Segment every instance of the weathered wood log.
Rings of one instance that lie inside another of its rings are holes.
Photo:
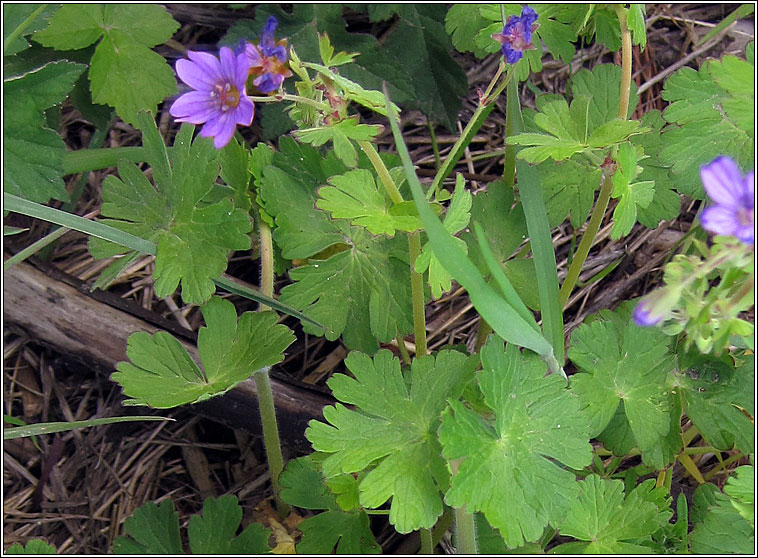
[[[5,325],[19,328],[31,339],[88,364],[107,374],[115,370],[115,364],[126,359],[127,336],[137,331],[152,333],[161,329],[168,330],[180,340],[195,360],[199,362],[196,346],[188,341],[194,334],[156,314],[147,312],[110,293],[90,293],[88,287],[74,278],[52,269],[43,272],[27,263],[19,263],[3,274],[3,314]],[[335,401],[328,395],[315,390],[289,383],[272,374],[271,380],[281,435],[285,444],[295,451],[308,451],[310,447],[303,434],[309,420],[322,417],[322,408]],[[231,427],[244,429],[255,434],[261,433],[256,390],[254,380],[247,380],[226,394],[192,406],[202,415]]]

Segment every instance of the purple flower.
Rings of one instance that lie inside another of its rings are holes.
[[[184,94],[173,103],[169,110],[170,114],[179,122],[189,122],[193,124],[205,124],[199,134],[204,137],[214,137],[214,147],[221,149],[229,142],[234,133],[237,124],[250,126],[254,113],[254,104],[246,95],[246,82],[249,72],[249,61],[244,53],[237,55],[228,47],[221,47],[220,52],[220,61],[210,53],[188,51],[189,60],[183,59],[177,61],[176,70],[180,79],[195,90]]]
[[[532,34],[539,26],[536,22],[538,17],[535,11],[528,6],[524,6],[522,10],[521,16],[510,16],[507,20],[502,32],[490,35],[492,38],[502,44],[501,48],[506,60],[509,64],[514,64],[521,59],[525,50],[531,50],[536,48],[532,43]]]
[[[638,303],[633,312],[633,319],[636,325],[643,327],[653,326],[660,322],[666,314],[656,312],[654,298],[644,298]]]
[[[245,50],[250,63],[250,75],[255,77],[253,84],[261,93],[270,93],[279,89],[286,78],[293,74],[287,66],[288,57],[287,50],[287,39],[275,41],[273,33],[278,24],[275,17],[271,15],[263,31],[258,44],[246,43]]]
[[[701,167],[700,171],[702,183],[709,197],[715,204],[705,209],[700,218],[702,227],[709,232],[721,235],[734,236],[744,243],[752,246],[754,242],[754,206],[755,184],[754,171],[750,171],[743,177],[737,165],[730,157],[720,156],[709,164]]]

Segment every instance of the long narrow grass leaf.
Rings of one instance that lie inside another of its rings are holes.
[[[8,193],[4,193],[4,209],[53,223],[121,245],[133,250],[151,255],[156,255],[156,245],[151,242],[101,223],[89,220],[73,214],[26,200]],[[225,275],[217,279],[213,279],[215,284],[233,294],[270,306],[271,308],[322,328],[323,326],[299,311],[274,299],[264,295],[246,285],[240,284]]]
[[[519,193],[526,220],[536,272],[543,332],[553,347],[556,358],[562,366],[564,359],[564,348],[562,307],[560,303],[556,260],[542,192],[536,168],[517,157],[516,166]],[[513,122],[515,134],[522,131],[524,126],[520,105],[516,100],[518,95],[517,82],[513,81],[508,85],[507,94],[509,98],[506,117]],[[516,99],[510,98],[516,95]]]
[[[150,416],[124,416],[120,417],[113,417],[67,422],[51,422],[35,424],[31,424],[23,426],[10,428],[5,428],[3,432],[3,439],[6,440],[37,435],[48,434],[108,424],[139,421],[172,421],[176,419],[166,417]]]
[[[511,282],[505,274],[494,256],[484,233],[484,231],[479,223],[474,223],[474,228],[478,244],[485,261],[493,277],[498,284],[506,300],[526,322],[530,324],[535,331],[542,333],[532,314],[517,293]]]
[[[24,199],[8,193],[4,193],[4,209],[47,221],[97,237],[131,249],[152,255],[156,254],[156,244],[99,222],[94,221],[63,211]]]
[[[413,195],[417,210],[425,228],[434,253],[445,268],[468,292],[472,303],[480,314],[500,336],[509,342],[533,350],[547,359],[552,356],[553,350],[549,342],[528,324],[505,299],[486,283],[475,266],[467,257],[436,216],[425,198],[397,123],[397,116],[391,106],[388,94],[385,87],[389,117],[396,145]]]

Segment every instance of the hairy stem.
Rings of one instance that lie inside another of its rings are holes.
[[[269,377],[269,367],[264,367],[253,374],[255,382],[264,436],[264,442],[272,485],[277,509],[281,517],[286,517],[290,511],[290,506],[280,499],[280,489],[279,478],[283,470],[284,464],[279,435],[274,404],[274,399]]]
[[[560,296],[561,305],[565,307],[598,232],[603,218],[607,209],[613,187],[611,173],[604,177],[596,204],[584,235],[569,268],[561,289]],[[619,19],[622,35],[622,77],[621,82],[618,114],[619,118],[626,119],[629,107],[629,97],[631,84],[632,64],[632,50],[631,33],[627,25],[625,8],[621,5],[615,5],[616,11]]]
[[[465,150],[484,121],[494,108],[495,102],[507,85],[513,74],[512,70],[508,71],[503,81],[495,88],[497,82],[505,68],[505,63],[503,62],[488,86],[471,118],[435,176],[431,186],[426,194],[427,200],[431,198],[438,189],[443,181],[450,173],[462,156]]]
[[[274,259],[272,237],[271,230],[269,226],[264,220],[259,218],[259,238],[261,258],[261,274],[260,285],[262,294],[268,297],[273,297],[274,271]],[[270,309],[267,305],[260,303],[259,310],[264,311]]]
[[[430,555],[434,553],[434,547],[432,533],[432,529],[425,529],[423,528],[419,530],[420,535],[421,545],[420,554]]]
[[[415,263],[421,251],[421,244],[419,231],[408,234],[411,283],[412,306],[414,330],[414,339],[416,350],[416,356],[425,356],[427,353],[427,347],[425,323],[425,311],[423,287],[423,274],[415,272]]]
[[[455,531],[457,542],[457,548],[458,554],[470,555],[474,555],[478,554],[478,545],[475,521],[473,513],[467,513],[464,506],[454,509],[455,517]],[[450,464],[454,475],[456,475],[461,461],[460,459],[451,460]]]
[[[415,262],[421,251],[421,244],[419,231],[408,234],[411,286],[414,330],[414,339],[417,357],[427,355],[423,284],[423,275],[415,272]],[[364,151],[375,169],[380,180],[394,204],[402,203],[404,200],[374,146],[369,142],[361,140],[357,142]]]

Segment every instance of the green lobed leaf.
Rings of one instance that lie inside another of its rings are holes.
[[[44,45],[60,50],[79,49],[90,45],[102,37],[91,60],[89,73],[93,102],[113,106],[121,118],[129,123],[136,124],[139,110],[155,111],[159,102],[176,92],[176,81],[172,70],[163,57],[154,52],[150,48],[169,39],[180,26],[162,6],[145,4],[65,4],[53,16],[48,27],[34,34],[34,39]]]
[[[606,318],[581,326],[572,333],[568,356],[581,371],[571,377],[572,390],[577,393],[590,419],[592,437],[601,434],[612,421],[619,405],[623,401],[626,420],[614,426],[622,437],[627,422],[645,463],[661,469],[671,461],[677,448],[671,448],[672,443],[681,444],[679,433],[679,416],[681,409],[666,384],[668,376],[674,367],[674,360],[669,351],[670,338],[655,328],[642,328],[629,321],[623,326]],[[672,423],[676,430],[671,433]]]
[[[235,208],[249,211],[252,206],[250,189],[252,180],[251,161],[253,150],[249,150],[246,146],[237,142],[236,138],[232,137],[231,141],[219,152],[220,176],[233,192],[233,199]]]
[[[66,151],[65,144],[58,134],[47,126],[43,115],[43,111],[64,101],[85,66],[65,61],[56,61],[4,81],[3,172],[4,191],[34,201],[45,203],[51,198],[67,202],[69,197],[62,178],[64,173],[62,158]]]
[[[121,179],[111,175],[104,181],[102,214],[107,224],[156,243],[157,249],[154,277],[156,296],[163,297],[171,295],[181,283],[184,302],[202,303],[216,291],[213,280],[220,277],[226,269],[229,250],[249,250],[251,223],[245,210],[235,208],[228,197],[207,205],[201,202],[213,188],[219,169],[216,159],[218,154],[209,138],[192,138],[194,127],[185,123],[176,137],[169,162],[169,155],[152,117],[147,113],[140,113],[139,119],[147,161],[153,168],[154,187],[136,165],[122,161],[118,166]],[[89,251],[99,259],[122,253],[124,249],[91,238]]]
[[[124,535],[117,537],[113,545],[113,553],[118,554],[167,554],[176,555],[183,554],[179,530],[179,517],[172,500],[168,499],[158,505],[153,502],[149,502],[138,508],[134,512],[124,523]]]
[[[564,521],[559,526],[561,535],[569,536],[582,541],[588,541],[581,547],[577,547],[576,543],[572,543],[572,553],[597,554],[629,554],[648,553],[648,548],[640,543],[653,541],[650,536],[666,524],[671,514],[671,510],[661,513],[657,505],[644,496],[656,487],[654,479],[639,485],[624,498],[624,483],[619,480],[607,480],[593,474],[580,481],[579,498],[574,502]],[[560,546],[555,552],[561,553]]]
[[[260,369],[280,362],[284,359],[283,351],[295,340],[292,332],[285,325],[277,324],[277,315],[272,312],[247,312],[238,318],[232,302],[214,297],[201,308],[206,324],[198,333],[198,350],[203,369],[199,368],[178,340],[166,332],[158,332],[153,335],[143,332],[134,333],[128,338],[127,355],[131,362],[120,362],[111,378],[120,384],[129,399],[125,404],[146,405],[156,408],[171,408],[182,404],[199,402],[224,393]]]
[[[473,52],[477,58],[482,58],[487,55],[488,51],[482,48],[479,48],[474,40],[479,31],[491,22],[482,16],[480,12],[481,4],[454,4],[449,9],[446,15],[445,22],[445,30],[450,34],[453,45],[459,52]]]
[[[742,410],[754,416],[754,368],[753,359],[749,358],[743,366],[736,370],[720,359],[699,355],[692,361],[679,361],[684,371],[676,376],[675,381],[683,400],[685,412],[695,425],[708,443],[721,450],[729,450],[734,447],[747,454],[754,452],[754,429],[752,421]]]
[[[419,357],[412,362],[409,384],[402,373],[399,360],[386,350],[380,350],[373,359],[363,353],[351,352],[344,363],[356,378],[337,373],[327,382],[338,400],[356,406],[356,411],[339,404],[324,408],[325,423],[312,420],[305,434],[316,450],[331,454],[323,462],[324,475],[330,477],[343,473],[355,473],[374,466],[359,483],[360,505],[371,508],[379,507],[391,498],[389,521],[399,532],[406,533],[421,528],[431,528],[443,511],[441,491],[447,487],[448,474],[435,433],[439,425],[439,418],[448,398],[456,399],[473,376],[478,358],[453,351],[443,351],[434,356]]]
[[[57,552],[55,547],[40,539],[30,539],[24,547],[19,543],[15,543],[7,548],[5,552],[7,554],[27,554],[31,555],[52,554],[56,554]]]
[[[754,64],[729,55],[718,61],[708,61],[697,71],[691,68],[682,68],[667,80],[662,95],[663,99],[670,103],[662,114],[669,124],[663,131],[664,147],[660,155],[660,161],[671,166],[679,192],[698,199],[705,198],[699,175],[699,167],[710,162],[720,155],[732,157],[742,168],[752,168],[754,155]]]
[[[578,160],[572,159],[558,163],[553,161],[545,161],[537,166],[540,181],[545,197],[545,205],[549,224],[551,228],[558,226],[568,217],[575,228],[579,228],[587,219],[594,203],[594,195],[599,186],[602,172],[598,167]]]
[[[301,141],[315,146],[319,146],[331,141],[336,155],[345,165],[351,168],[355,167],[358,161],[357,152],[351,140],[362,141],[371,140],[380,130],[380,126],[376,125],[359,124],[357,118],[348,118],[324,127],[297,130],[293,133]],[[381,95],[377,100],[381,101]]]
[[[421,224],[417,216],[409,215],[394,215],[390,213],[392,203],[388,200],[383,188],[380,190],[371,172],[364,169],[354,169],[342,175],[333,176],[328,179],[330,186],[323,186],[317,190],[319,198],[316,202],[316,207],[329,212],[333,218],[349,219],[353,225],[365,227],[370,233],[376,235],[385,234],[392,237],[396,230],[412,232],[420,228]]]
[[[755,482],[754,468],[751,464],[750,466],[741,466],[734,470],[734,476],[730,476],[724,489],[725,493],[732,498],[732,504],[738,511],[742,517],[752,525],[754,524],[755,512],[754,508]]]
[[[355,510],[351,506],[347,511],[338,504],[338,498],[327,488],[331,481],[341,481],[346,478],[358,484],[353,475],[339,475],[326,480],[319,469],[313,454],[290,461],[280,477],[281,493],[282,499],[294,506],[309,509],[328,510],[322,513],[304,520],[297,527],[304,534],[296,548],[299,554],[329,554],[335,551],[339,554],[372,554],[381,552],[381,548],[376,542],[370,528],[367,514],[361,510]],[[357,500],[357,486],[355,492]]]
[[[521,352],[512,344],[503,349],[502,341],[492,336],[481,351],[483,369],[477,378],[487,406],[495,415],[494,424],[486,423],[480,415],[455,401],[450,400],[450,408],[444,415],[439,435],[445,458],[463,460],[444,501],[454,507],[466,506],[467,512],[483,512],[489,523],[499,530],[508,546],[515,547],[538,539],[548,523],[555,525],[561,521],[580,492],[574,475],[558,464],[579,469],[589,464],[592,457],[587,419],[581,412],[579,399],[565,387],[565,380],[556,375],[545,376],[545,365],[536,356]]]
[[[598,64],[590,70],[582,69],[571,78],[570,87],[572,97],[583,96],[590,98],[589,105],[588,122],[590,130],[595,130],[602,125],[615,119],[618,115],[620,97],[621,67],[615,64]],[[632,82],[630,88],[627,118],[631,118],[639,101],[636,84]]]
[[[702,493],[698,505],[703,506],[704,500],[710,503],[701,521],[696,523],[694,528],[690,535],[690,545],[692,553],[713,555],[722,554],[752,554],[755,544],[755,533],[754,526],[751,522],[754,514],[749,513],[749,519],[745,517],[748,510],[743,514],[738,504],[743,504],[746,497],[752,502],[751,488],[753,488],[753,482],[751,478],[749,487],[746,482],[747,476],[743,479],[739,479],[735,482],[731,477],[726,486],[732,485],[730,491],[738,493],[738,498],[731,497],[711,488],[712,492],[705,497]]]
[[[310,258],[310,263],[290,270],[290,276],[295,282],[282,290],[281,301],[297,308],[327,328],[326,338],[332,340],[342,335],[346,346],[373,353],[378,347],[377,340],[387,342],[412,330],[409,271],[407,261],[407,242],[400,238],[376,238],[361,228],[349,225],[347,221],[329,218],[327,213],[314,208],[317,189],[328,182],[329,177],[346,173],[346,168],[331,152],[325,159],[314,147],[296,144],[291,138],[282,138],[272,165],[265,168],[260,192],[265,204],[266,212],[275,218],[274,239],[285,258],[296,259]],[[306,332],[321,335],[322,330],[306,325]],[[369,166],[368,162],[362,159],[361,166]]]
[[[190,548],[193,554],[205,555],[226,554],[264,554],[270,551],[268,540],[270,536],[270,530],[259,524],[250,524],[239,536],[235,536],[241,522],[243,513],[235,495],[228,494],[218,498],[210,497],[203,502],[202,514],[191,516],[188,527],[188,536]]]
[[[614,222],[610,237],[615,240],[626,235],[630,232],[637,219],[637,208],[650,206],[654,193],[653,181],[633,182],[641,169],[637,164],[637,153],[631,143],[626,142],[621,144],[617,153],[617,169],[612,178],[613,186],[612,197],[618,198],[619,202],[613,214]]]

